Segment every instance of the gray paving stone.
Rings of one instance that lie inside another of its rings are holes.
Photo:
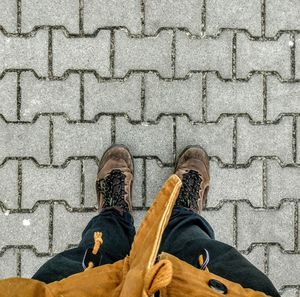
[[[209,39],[205,38],[197,39],[191,37],[185,32],[180,31],[176,33],[176,60],[175,77],[184,77],[188,72],[192,70],[205,71],[210,70],[219,71],[223,78],[230,78],[232,71],[232,32],[224,32],[216,39]]]
[[[247,249],[252,243],[265,242],[278,242],[285,249],[294,249],[294,220],[292,219],[294,215],[294,205],[291,203],[283,203],[279,210],[265,209],[254,209],[245,203],[239,203],[237,214],[238,238],[238,249]]]
[[[160,113],[179,113],[177,114],[187,113],[194,121],[201,121],[202,117],[202,83],[201,74],[196,73],[186,80],[180,80],[166,81],[161,79],[155,74],[149,74],[146,75],[145,84],[145,118],[148,120],[156,120]]]
[[[284,0],[278,1],[266,0],[266,34],[269,36],[273,36],[280,30],[300,30],[300,18],[299,20],[300,8],[299,1],[295,0]]]
[[[173,157],[172,155],[173,151],[173,132],[172,124],[173,122],[171,117],[165,117],[161,118],[157,124],[142,123],[137,125],[131,124],[123,117],[118,117],[116,120],[116,143],[121,143],[126,145],[134,156],[157,156],[164,162],[173,162]]]
[[[31,161],[22,161],[22,208],[32,208],[37,201],[42,200],[64,200],[72,207],[80,207],[80,182],[81,178],[80,161],[71,161],[66,168],[40,168]]]
[[[72,213],[67,211],[63,205],[55,205],[54,208],[53,231],[53,252],[56,253],[61,252],[68,248],[70,244],[71,245],[76,245],[80,242],[82,233],[84,229],[88,223],[92,218],[98,214],[98,212],[74,212]]]
[[[296,35],[295,52],[295,70],[296,78],[299,79],[300,77],[300,57],[299,59],[300,52],[300,48],[299,43],[300,45],[300,34],[298,34]]]
[[[210,169],[211,179],[210,186],[207,203],[207,207],[215,207],[223,200],[242,200],[246,199],[254,206],[263,206],[263,199],[262,201],[263,194],[262,165],[262,161],[253,161],[248,168],[234,169],[236,168],[221,168],[216,161],[210,161]]]
[[[252,1],[242,0],[233,0],[229,1],[223,0],[211,0],[206,2],[206,34],[216,34],[220,28],[232,28],[245,29],[249,31],[252,35],[261,35],[261,1],[259,0]]]
[[[95,123],[70,123],[61,117],[54,117],[54,149],[53,147],[54,155],[54,163],[60,165],[69,157],[81,156],[100,157],[104,151],[111,143],[111,134],[110,130],[111,126],[111,121],[109,116],[103,116]]]
[[[282,113],[300,113],[300,100],[299,96],[300,88],[300,83],[281,83],[276,77],[272,76],[267,76],[267,118],[270,120],[274,120]]]
[[[0,201],[4,204],[6,208],[17,208],[18,206],[18,162],[13,160],[12,161],[8,161],[1,167],[0,168]]]
[[[79,1],[67,0],[62,1],[58,0],[21,0],[22,20],[22,32],[30,32],[35,26],[44,25],[60,25],[65,27],[70,32],[75,33],[79,32]]]
[[[252,156],[277,156],[284,162],[288,163],[293,162],[292,149],[292,117],[283,117],[278,125],[270,124],[263,124],[255,125],[250,123],[248,119],[243,117],[244,118],[238,118],[237,127],[237,159],[239,163],[245,163]]]
[[[98,82],[96,78],[93,74],[86,74],[84,87],[85,97],[84,107],[85,109],[85,119],[92,119],[99,113],[126,113],[133,120],[141,120],[141,76],[138,74],[133,74],[131,75],[123,81],[117,81],[115,80]]]
[[[207,88],[206,92],[207,100],[207,117],[209,121],[216,121],[221,113],[247,113],[251,116],[253,120],[260,121],[263,119],[263,85],[262,76],[252,76],[249,81],[245,82],[235,81],[222,81],[215,75],[209,73],[207,77]]]
[[[150,207],[155,199],[159,191],[163,185],[170,175],[174,172],[174,168],[170,167],[160,167],[156,160],[147,160],[146,165],[146,189],[147,203],[146,205]]]
[[[269,276],[274,282],[277,288],[279,288],[285,285],[298,285],[300,276],[300,254],[294,253],[288,254],[281,252],[279,246],[270,246],[269,255]],[[291,273],[291,269],[293,269],[293,273]]]
[[[201,9],[203,4],[203,0],[197,1],[199,0],[164,0],[160,1],[156,0],[152,1],[145,1],[145,30],[146,34],[155,34],[159,28],[164,27],[183,27],[187,28],[190,32],[195,34],[199,34],[201,30]]]
[[[172,77],[171,57],[172,49],[171,51],[172,39],[172,31],[168,30],[160,32],[156,37],[136,38],[130,37],[125,30],[118,30],[115,34],[115,75],[118,77],[124,77],[129,70],[155,70],[159,72],[162,77]]]
[[[282,77],[288,79],[291,75],[291,65],[290,58],[291,54],[290,49],[290,38],[288,34],[283,34],[278,40],[274,41],[257,41],[251,40],[243,33],[239,33],[237,36],[237,61],[236,59],[237,67],[237,77],[243,78],[247,77],[248,73],[254,70],[259,71],[277,71]]]
[[[188,145],[194,144],[198,144],[202,146],[207,152],[211,156],[216,156],[220,157],[223,162],[228,163],[232,163],[232,157],[233,125],[234,125],[232,117],[223,118],[220,122],[216,123],[212,123],[204,124],[202,123],[194,124],[188,121],[187,117],[178,117],[177,120],[177,142],[176,140],[177,148],[177,154]]]
[[[100,1],[94,0],[90,0],[84,2],[84,29],[86,33],[93,33],[97,28],[109,26],[112,27],[124,26],[133,34],[137,34],[141,33],[142,28],[141,17],[141,5],[140,1],[136,0],[104,0]]]
[[[141,224],[141,223],[145,216],[147,212],[145,211],[144,211],[138,210],[140,211],[135,211],[133,214],[134,224],[136,231],[137,232]]]
[[[281,294],[279,295],[282,297],[298,297],[299,293],[298,295],[298,289],[296,288],[285,288]],[[277,290],[279,290],[279,287],[277,287]]]
[[[38,75],[46,76],[48,73],[48,30],[39,30],[34,36],[26,38],[14,37],[5,37],[1,31],[0,36],[0,73],[7,69],[34,69]]]
[[[71,69],[96,70],[100,76],[110,76],[110,34],[109,30],[100,30],[96,37],[92,38],[87,37],[83,38],[75,38],[69,37],[68,39],[62,30],[55,30],[53,33],[53,71],[55,76],[62,76],[66,70]]]
[[[264,272],[264,268],[265,252],[265,248],[262,246],[255,246],[251,251],[251,252],[247,254],[243,253],[242,254],[248,261],[261,271]]]
[[[95,186],[96,178],[98,170],[98,166],[95,160],[84,160],[83,163],[84,183],[84,194],[85,192],[84,201],[84,206],[89,207],[91,207],[98,206],[97,201],[96,188]]]
[[[7,278],[14,277],[17,275],[17,250],[15,249],[8,249],[10,250],[6,250],[4,253],[0,258],[0,278],[3,279]]]
[[[2,227],[0,233],[1,242],[0,245],[0,249],[7,245],[31,245],[35,246],[38,252],[48,252],[49,242],[48,228],[49,224],[49,205],[39,205],[37,209],[32,213],[12,213],[8,214],[1,211],[0,214],[0,223]]]
[[[4,77],[0,80],[0,92],[1,96],[0,103],[0,113],[4,116],[7,121],[16,121],[17,119],[17,74],[15,73],[6,73]]]
[[[0,3],[0,26],[2,26],[6,31],[11,33],[17,31],[17,3],[16,1],[6,0],[1,0]]]
[[[20,115],[22,120],[31,121],[37,113],[53,113],[57,112],[61,113],[64,112],[71,119],[77,120],[80,119],[80,84],[79,75],[75,74],[70,74],[66,80],[59,81],[39,80],[30,72],[24,72],[21,76],[22,102]]]
[[[300,199],[300,187],[299,182],[300,174],[300,168],[294,167],[284,167],[282,168],[278,162],[271,160],[267,160],[267,200],[268,206],[277,206],[280,204],[281,200],[285,198]]]
[[[133,183],[132,198],[133,206],[137,206],[139,207],[143,206],[143,179],[144,181],[143,173],[144,169],[143,164],[143,159],[139,158],[134,158],[134,178]]]
[[[49,121],[48,117],[41,116],[34,124],[10,123],[8,124],[0,120],[0,138],[3,140],[0,145],[0,162],[2,162],[5,157],[33,157],[40,163],[48,163],[50,159],[49,156]]]
[[[233,246],[234,244],[233,238],[234,234],[233,225],[233,204],[229,203],[225,203],[219,210],[204,210],[201,214],[209,223],[213,229],[215,234],[215,239],[230,245]]]

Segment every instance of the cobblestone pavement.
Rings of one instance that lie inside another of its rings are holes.
[[[164,180],[172,172],[175,157],[184,146],[194,143],[202,144],[209,153],[212,179],[207,208],[202,214],[214,227],[218,239],[236,247],[243,255],[270,277],[283,296],[300,296],[299,208],[300,188],[300,75],[300,0],[60,0],[0,0],[0,7],[0,223],[0,274],[1,278],[18,275],[29,278],[41,264],[55,254],[78,243],[83,226],[97,213],[94,184],[98,161],[105,149],[113,143],[123,143],[131,149],[135,159],[134,215],[138,224]]]

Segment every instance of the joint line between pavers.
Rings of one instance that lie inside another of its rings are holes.
[[[232,147],[232,157],[234,166],[236,169],[237,161],[237,136],[238,138],[237,133],[237,121],[238,115],[235,115],[234,118],[233,132]]]
[[[17,120],[20,121],[21,119],[21,101],[22,103],[21,96],[21,71],[17,71],[17,81],[16,98],[16,108]]]
[[[294,250],[297,252],[299,252],[299,220],[299,210],[298,212],[299,206],[298,208],[299,204],[297,199],[294,204],[295,209],[294,214]]]
[[[80,35],[84,35],[84,0],[79,0],[79,33]]]
[[[234,32],[232,40],[232,77],[234,81],[236,78],[236,72],[237,66],[236,64],[237,60],[237,34],[238,33]]]
[[[52,116],[50,116],[49,119],[49,154],[50,164],[53,164],[54,156],[54,125]]]
[[[115,144],[116,142],[116,116],[112,115],[111,118],[111,145]]]
[[[115,31],[113,28],[110,32],[110,67],[110,73],[113,78],[115,75]]]
[[[238,214],[238,207],[236,203],[234,203],[233,210],[233,222],[232,220],[233,228],[233,244],[236,249],[238,245],[238,227],[237,222],[238,216],[237,212]]]
[[[140,12],[141,28],[141,35],[144,36],[145,34],[145,0],[140,0],[140,8],[141,8]]]
[[[268,203],[267,186],[267,161],[268,160],[264,159],[262,165],[262,197],[263,207],[268,207]]]
[[[269,274],[269,261],[270,245],[268,244],[266,244],[264,248],[264,261],[263,259],[264,273],[268,276]]]
[[[203,0],[201,10],[201,30],[200,35],[205,35],[206,31],[206,0]]]
[[[173,31],[172,36],[171,53],[171,64],[172,74],[172,78],[174,79],[176,75],[176,27]]]
[[[206,72],[202,72],[202,119],[203,123],[206,123],[207,121],[207,74]]]
[[[83,207],[84,207],[85,201],[85,176],[83,160],[80,160],[80,206]]]
[[[20,34],[21,34],[21,27],[22,13],[21,8],[22,4],[22,0],[17,0],[17,33]]]
[[[177,120],[176,116],[174,117],[172,117],[173,123],[173,162],[174,164],[176,159],[177,153]]]
[[[295,76],[296,68],[295,63],[296,65],[296,43],[295,32],[293,35],[291,32],[290,37],[291,41],[290,39],[291,46],[290,44],[291,58],[291,80],[295,80]]]
[[[296,163],[297,163],[297,116],[293,116],[292,131],[292,148],[293,162]]]
[[[261,35],[263,39],[267,36],[265,36],[266,30],[266,0],[261,0]]]
[[[17,256],[16,254],[17,260],[17,268],[16,266],[17,277],[21,277],[22,275],[22,270],[21,266],[22,268],[21,263],[22,262],[21,255],[21,250],[19,247],[17,250]]]
[[[48,32],[48,75],[49,79],[54,79],[53,70],[53,32],[51,27],[49,27]]]
[[[263,74],[262,80],[263,86],[263,123],[266,123],[267,121],[267,112],[268,106],[267,89],[267,78],[266,74]]]
[[[141,77],[141,95],[140,99],[141,105],[141,121],[143,122],[145,119],[145,106],[146,102],[145,93],[146,86],[145,79],[145,74],[142,74]]]
[[[18,160],[17,175],[17,182],[18,188],[17,186],[18,200],[17,202],[18,208],[19,211],[22,207],[22,190],[23,192],[22,185],[23,187],[22,181],[23,177],[22,176],[23,169],[22,171],[22,161],[20,160]]]
[[[84,91],[84,72],[81,72],[80,75],[80,100],[79,104],[80,114],[80,120],[83,121],[84,121],[85,113],[85,108]]]
[[[51,255],[53,252],[53,240],[54,228],[53,224],[54,220],[54,205],[52,201],[49,208],[49,220],[48,233],[49,245],[48,250]]]
[[[147,165],[146,158],[143,158],[142,161],[142,206],[144,209],[147,205],[147,181]]]

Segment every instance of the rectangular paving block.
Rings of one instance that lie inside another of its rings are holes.
[[[83,160],[83,166],[84,186],[84,206],[87,207],[91,207],[98,206],[97,200],[95,183],[98,170],[98,166],[95,160]]]
[[[93,33],[96,29],[107,26],[112,27],[124,26],[133,34],[140,34],[142,29],[141,13],[141,2],[138,0],[103,0],[101,1],[95,0],[84,1],[84,29],[85,33]]]
[[[247,249],[253,243],[267,242],[272,243],[278,243],[285,249],[293,249],[294,245],[294,203],[283,203],[279,209],[254,209],[246,203],[238,203],[237,220],[237,225],[238,229],[237,235],[238,249]]]
[[[299,97],[300,89],[300,82],[289,83],[289,82],[282,83],[274,76],[267,76],[267,116],[268,120],[274,120],[282,113],[300,113],[300,95]]]
[[[6,208],[18,208],[18,161],[12,160],[11,161],[7,161],[4,165],[0,167],[0,201],[4,204]]]
[[[94,74],[85,74],[84,82],[84,101],[85,119],[93,119],[98,113],[125,113],[133,120],[141,120],[141,75],[137,74],[132,74],[123,80],[110,80],[98,81]]]
[[[153,0],[149,1],[145,1],[145,30],[146,34],[154,35],[160,27],[174,27],[187,28],[191,33],[195,34],[199,34],[201,31],[201,15],[203,0],[172,0],[174,1],[166,0]]]
[[[193,144],[198,144],[202,146],[207,152],[211,156],[218,156],[223,162],[228,163],[232,163],[233,138],[233,130],[234,122],[232,117],[228,117],[222,118],[221,122],[215,123],[195,123],[191,122],[185,117],[177,117],[177,123],[176,134],[177,138],[176,142],[177,148],[177,155],[187,146]]]
[[[0,146],[0,162],[2,162],[5,157],[33,157],[40,163],[47,163],[50,161],[49,150],[49,117],[40,116],[35,123],[6,123],[2,120],[0,120],[0,139],[2,139]]]
[[[2,79],[0,81],[0,92],[1,96],[0,105],[0,113],[4,116],[7,121],[16,121],[17,119],[17,73],[6,73]]]
[[[32,31],[35,26],[44,25],[58,25],[63,26],[70,32],[75,33],[79,33],[79,2],[72,0],[63,0],[65,1],[57,0],[22,0],[21,2],[22,20],[22,32],[28,32]]]
[[[295,199],[300,199],[300,187],[299,183],[300,175],[300,168],[294,167],[281,167],[277,161],[269,160],[267,162],[267,202],[268,206],[278,206],[282,199],[288,198]]]
[[[233,36],[231,32],[223,32],[217,39],[203,38],[196,38],[189,36],[186,32],[180,31],[176,31],[176,60],[175,77],[184,77],[190,71],[219,71],[223,78],[230,78],[232,73],[232,38]]]
[[[175,113],[179,114],[186,113],[194,120],[199,122],[202,118],[202,81],[201,74],[198,73],[194,74],[186,80],[164,80],[159,78],[156,74],[148,73],[145,80],[145,118],[148,120],[156,120],[160,113]]]
[[[38,30],[33,36],[29,37],[20,37],[12,36],[8,37],[4,36],[2,32],[0,34],[0,73],[7,69],[33,69],[38,75],[43,76],[48,76],[48,30]]]
[[[120,77],[124,77],[129,70],[153,70],[158,71],[161,76],[166,77],[172,77],[172,31],[168,30],[160,32],[156,37],[150,37],[140,38],[130,37],[125,30],[118,30],[115,34],[115,55],[114,64],[115,76]]]
[[[134,158],[134,176],[132,192],[132,202],[134,207],[142,207],[144,202],[144,171],[145,171],[143,158]]]
[[[223,200],[247,200],[254,206],[263,206],[263,190],[262,161],[253,161],[248,168],[221,168],[216,161],[210,161],[210,171],[211,179],[209,193],[208,191],[207,207],[215,207]]]
[[[0,258],[0,278],[3,279],[4,279],[17,276],[18,265],[17,260],[17,256],[18,250],[16,249],[9,249],[4,252],[4,253]]]
[[[66,70],[70,69],[83,70],[94,70],[101,76],[110,76],[110,30],[102,30],[98,32],[97,36],[93,37],[67,37],[62,30],[53,30],[53,71],[55,76],[62,76]]]
[[[299,285],[300,273],[300,256],[299,252],[297,253],[290,253],[288,254],[283,251],[277,246],[270,246],[269,251],[269,272],[268,276],[274,281],[274,285],[278,288],[287,285]],[[293,296],[292,294],[287,296]]]
[[[258,121],[263,119],[263,81],[262,76],[253,76],[247,81],[222,81],[215,74],[208,73],[207,77],[206,90],[207,114],[207,119],[210,121],[216,121],[222,113],[248,113],[252,119]]]
[[[259,246],[257,245],[247,254],[243,252],[241,254],[252,264],[261,271],[264,272],[265,268],[265,266],[264,264],[266,256],[265,255],[265,247],[263,246]]]
[[[55,117],[54,119],[53,134],[54,132],[53,141],[53,147],[54,163],[60,165],[65,162],[68,157],[101,157],[102,154],[111,143],[111,121],[109,116],[104,116],[99,118],[97,122],[93,123],[86,122],[80,123],[71,123],[62,117]]]
[[[1,237],[0,249],[8,245],[13,245],[17,246],[22,245],[32,245],[36,248],[38,252],[48,252],[49,244],[49,205],[39,205],[37,209],[32,213],[12,213],[8,214],[0,210],[0,223],[2,227],[0,231],[0,239]]]
[[[292,145],[292,117],[285,117],[277,124],[251,124],[247,118],[243,117],[237,119],[237,157],[238,163],[246,163],[251,156],[276,156],[286,163],[293,162]]]
[[[300,30],[300,18],[299,20],[300,8],[299,1],[295,0],[282,0],[280,1],[266,0],[266,35],[270,36],[274,36],[280,30]]]
[[[42,200],[64,200],[72,207],[80,207],[81,176],[80,161],[71,161],[66,168],[56,168],[50,167],[43,168],[39,167],[31,161],[22,161],[22,208],[32,208],[37,201]]]
[[[295,70],[296,78],[299,79],[300,77],[300,57],[299,59],[300,51],[300,44],[299,39],[300,41],[300,34],[298,34],[296,35],[295,50]],[[292,46],[292,43],[291,44]]]
[[[71,74],[64,80],[39,80],[30,72],[23,72],[21,76],[21,110],[20,112],[21,120],[31,121],[37,113],[64,113],[71,119],[76,120],[80,119],[80,82],[79,75],[75,74]]]
[[[0,3],[0,26],[2,26],[7,32],[12,33],[16,32],[17,30],[17,1],[5,0],[1,0]]]
[[[252,40],[249,39],[246,34],[242,33],[237,33],[237,44],[236,48],[237,54],[236,62],[237,72],[237,77],[244,78],[252,71],[275,71],[279,73],[282,77],[287,79],[291,77],[291,59],[290,42],[290,38],[288,34],[284,34],[280,36],[278,40],[270,41],[271,40],[266,41]]]
[[[131,153],[135,156],[156,156],[160,158],[162,162],[173,162],[173,122],[172,118],[167,116],[168,117],[162,117],[157,124],[151,124],[142,122],[141,124],[132,124],[127,121],[124,117],[118,117],[116,120],[116,143],[121,143],[125,145],[130,149]]]
[[[216,34],[221,28],[244,29],[248,30],[252,35],[261,35],[261,1],[259,0],[250,1],[244,0],[233,0],[229,1],[223,0],[211,0],[206,2],[206,34]]]

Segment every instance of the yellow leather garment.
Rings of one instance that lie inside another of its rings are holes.
[[[12,278],[0,281],[0,297],[20,296],[25,297],[150,297],[159,289],[162,297],[202,297],[219,297],[221,294],[208,287],[208,280],[213,279],[221,281],[228,288],[227,297],[263,297],[268,295],[251,289],[246,289],[235,283],[218,276],[206,270],[197,269],[173,256],[166,253],[161,253],[159,262],[155,263],[163,232],[166,227],[179,192],[181,185],[181,181],[176,175],[172,175],[166,182],[158,194],[142,223],[135,237],[129,256],[113,264],[105,265],[87,270],[64,279],[60,281],[47,284],[34,280],[28,279]]]

